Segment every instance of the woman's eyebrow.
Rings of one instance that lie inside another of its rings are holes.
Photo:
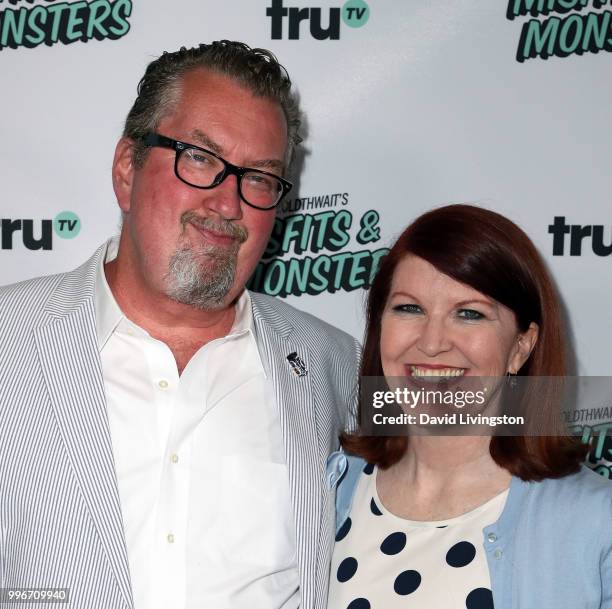
[[[454,304],[457,306],[464,306],[470,304],[483,304],[491,307],[496,308],[496,304],[495,301],[476,298],[471,299],[463,300]]]
[[[418,300],[419,299],[409,293],[404,291],[398,290],[399,291],[394,291],[390,293],[389,298],[391,298],[395,296],[401,296],[409,298],[414,300]]]

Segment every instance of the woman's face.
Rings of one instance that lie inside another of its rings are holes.
[[[537,339],[538,329],[534,322],[525,333],[519,332],[514,314],[511,310],[478,291],[443,274],[423,259],[409,254],[396,267],[388,300],[381,320],[381,357],[385,377],[407,377],[420,378],[475,376],[485,377],[502,376],[508,372],[516,373],[528,358]]]

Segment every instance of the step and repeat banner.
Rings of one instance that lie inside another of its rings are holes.
[[[259,266],[250,284],[255,289],[284,299],[361,338],[364,295],[379,262],[393,238],[415,217],[433,206],[466,201],[504,213],[524,228],[546,257],[563,297],[580,376],[612,375],[610,312],[612,308],[612,214],[609,161],[612,150],[607,115],[612,104],[612,3],[607,0],[437,0],[429,2],[377,0],[179,0],[0,0],[0,55],[3,107],[1,160],[2,181],[0,285],[71,268],[84,261],[97,246],[118,230],[120,215],[112,192],[110,170],[114,148],[145,66],[163,51],[224,38],[271,49],[288,69],[306,113],[306,139],[299,155],[296,186],[280,209],[267,259]],[[587,420],[575,422],[584,439],[597,435],[600,473],[612,478],[612,443],[601,426],[592,428]]]

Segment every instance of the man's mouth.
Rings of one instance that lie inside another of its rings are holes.
[[[232,247],[240,244],[246,241],[248,234],[246,228],[233,223],[228,220],[215,221],[211,218],[200,216],[193,211],[189,211],[182,214],[181,221],[184,230],[186,225],[190,225],[201,234],[207,243],[222,247]]]
[[[206,228],[193,223],[189,223],[205,238],[206,242],[221,246],[233,246],[238,240],[236,236],[230,235]]]

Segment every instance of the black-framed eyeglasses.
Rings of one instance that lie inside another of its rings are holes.
[[[266,171],[236,166],[227,161],[213,152],[195,145],[175,140],[156,133],[149,133],[142,138],[143,143],[148,146],[170,148],[176,150],[174,170],[178,179],[193,187],[203,189],[211,189],[219,185],[229,175],[235,175],[238,180],[238,191],[241,198],[247,205],[259,209],[265,210],[274,208],[292,188],[292,183],[276,175]]]

